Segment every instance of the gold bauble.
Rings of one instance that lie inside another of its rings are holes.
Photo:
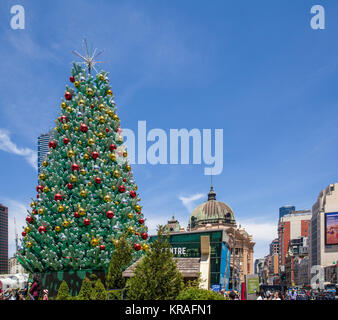
[[[101,105],[100,103],[98,107],[100,111],[101,110],[102,111],[105,107],[105,105],[101,103]]]
[[[71,175],[70,180],[70,181],[74,183],[77,182],[77,177],[75,175]]]
[[[99,115],[98,120],[101,124],[104,124],[105,123],[105,119],[104,116],[100,116]]]
[[[116,186],[113,185],[112,188],[112,190],[116,190]]]
[[[98,137],[102,139],[102,137],[103,139],[105,135],[101,132],[98,134]]]
[[[64,208],[61,204],[57,209],[58,212],[60,213],[64,211]]]
[[[98,78],[99,78],[100,81],[104,81],[105,79],[104,75],[103,74],[99,74]]]
[[[123,157],[127,157],[128,155],[128,154],[125,150],[123,153]]]
[[[149,246],[147,244],[143,244],[141,248],[143,249],[141,250],[148,251],[149,250]]]
[[[26,243],[26,246],[29,248],[31,248],[33,245],[34,244],[30,241]]]
[[[91,138],[90,139],[89,138],[87,142],[89,146],[93,145],[95,142],[95,140]]]
[[[114,114],[113,110],[110,110],[107,112],[110,117],[113,117],[114,115]]]
[[[73,110],[69,105],[66,110],[67,110],[67,112],[71,113]]]
[[[115,114],[114,113],[113,118],[115,121],[119,121],[119,117]]]
[[[111,202],[111,197],[109,195],[105,195],[107,196],[104,196],[104,201],[107,202]]]
[[[70,158],[74,156],[75,156],[75,152],[73,150],[69,150],[67,153],[67,156]]]
[[[60,226],[56,226],[54,230],[57,232],[60,232],[61,231],[61,227]]]
[[[80,87],[80,82],[79,81],[75,81],[74,84],[74,85],[76,88]]]
[[[80,207],[78,210],[78,212],[80,216],[84,216],[86,212],[86,210],[85,209]]]
[[[92,184],[92,182],[90,180],[88,183],[88,186],[91,186]]]
[[[114,247],[115,246],[117,246],[119,242],[118,240],[113,240]]]
[[[88,160],[90,158],[89,154],[85,153],[87,154],[84,154],[83,158],[86,160]]]
[[[49,166],[48,165],[48,160],[47,162],[46,160],[42,162],[42,165],[45,167]]]
[[[118,140],[121,144],[123,142],[123,138],[120,136],[119,138],[118,136]]]
[[[67,107],[67,104],[64,102],[61,103],[61,108],[64,109]]]
[[[129,228],[128,226],[128,231],[132,233],[134,232],[134,229],[131,225]]]
[[[30,205],[30,207],[33,207],[37,204],[35,202],[31,202]]]
[[[69,222],[65,220],[62,225],[64,225],[62,226],[66,228],[69,227]]]
[[[140,200],[141,202],[141,198],[137,198],[138,203]]]
[[[109,176],[110,174],[107,170],[105,173],[106,176]]]
[[[99,244],[99,240],[95,238],[91,240],[91,244],[94,248],[95,247]]]
[[[65,124],[61,127],[65,130],[68,130],[69,129],[69,125],[67,124]]]
[[[79,100],[78,104],[79,106],[83,106],[85,103],[85,101],[81,99],[82,100]]]
[[[81,169],[80,172],[81,175],[86,175],[86,170],[85,169]]]
[[[137,190],[138,188],[136,184],[134,187],[134,190]]]
[[[43,189],[43,192],[48,193],[50,191],[48,187],[46,185]]]
[[[108,89],[106,93],[107,93],[107,94],[112,96],[113,94],[112,90]]]
[[[94,93],[93,89],[91,88],[87,88],[86,91],[87,95],[92,96]]]
[[[87,192],[85,190],[81,190],[80,193],[81,198],[82,197],[86,197],[87,196]]]
[[[80,129],[77,127],[76,126],[74,130],[77,131]]]
[[[141,210],[141,209],[140,205],[135,205],[135,207],[134,207],[136,212],[140,212]]]
[[[31,231],[31,228],[27,226],[27,228],[26,226],[24,230],[27,234],[28,233]]]
[[[115,205],[118,206],[119,205],[119,201],[115,201]]]
[[[78,141],[78,145],[82,145],[82,141]]]
[[[40,181],[41,180],[45,180],[46,179],[46,175],[43,173],[42,172],[39,176]]]
[[[131,167],[128,163],[128,165],[125,166],[127,167],[125,167],[127,171],[131,171]]]
[[[133,214],[132,213],[128,213],[128,215],[127,215],[129,219],[132,219],[133,218]]]
[[[38,210],[38,214],[41,215],[43,215],[45,211],[44,208],[39,208]]]
[[[94,120],[91,118],[89,118],[88,121],[91,122]]]
[[[119,178],[120,176],[120,174],[118,170],[114,170],[113,174],[115,178]]]
[[[116,160],[116,155],[114,153],[110,153],[109,155],[109,159],[115,162]]]

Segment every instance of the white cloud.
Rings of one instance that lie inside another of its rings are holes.
[[[23,156],[30,165],[37,170],[37,153],[33,150],[29,148],[19,148],[15,143],[11,141],[9,134],[6,130],[0,128],[0,150],[11,153],[21,156]]]
[[[204,195],[206,194],[200,193],[192,195],[188,197],[186,197],[180,196],[179,199],[183,202],[181,203],[185,206],[189,213],[194,209],[194,205],[195,201],[196,201],[206,196]]]
[[[157,226],[160,225],[166,225],[168,220],[164,217],[161,218],[157,217],[149,217],[148,213],[146,216],[146,219],[145,224],[148,228],[148,232],[150,235],[154,235],[157,234]]]

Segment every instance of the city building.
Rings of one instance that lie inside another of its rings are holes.
[[[277,238],[275,239],[274,239],[271,243],[269,247],[270,247],[269,253],[272,257],[275,254],[279,254],[279,239]]]
[[[38,138],[38,174],[40,174],[42,163],[45,159],[48,153],[49,153],[49,149],[48,145],[53,136],[53,133],[50,131],[49,133],[41,134]]]
[[[9,274],[15,274],[22,273],[26,273],[26,271],[19,262],[16,257],[13,257],[8,260],[8,270]]]
[[[328,187],[320,192],[316,202],[312,208],[310,244],[310,267],[320,265],[325,269],[329,267],[336,273],[337,268],[333,267],[337,264],[338,258],[338,183],[328,185]],[[338,277],[328,271],[326,273],[326,281],[330,280],[330,278]]]
[[[4,206],[0,203],[0,274],[7,274],[8,272],[8,208]]]
[[[185,281],[197,279],[200,276],[202,288],[209,289],[214,285],[218,285],[223,289],[228,290],[229,286],[231,253],[229,243],[229,238],[224,230],[215,230],[185,231],[171,232],[169,236],[169,241],[172,247],[172,251],[176,261],[178,270],[182,273]],[[123,272],[123,277],[129,278],[134,276],[134,269],[140,260],[138,260]],[[154,241],[158,236],[154,235],[150,237],[150,242]]]
[[[261,258],[260,259],[256,259],[254,263],[254,273],[258,275],[260,275],[264,265],[265,259]]]
[[[230,284],[232,288],[238,288],[239,285],[245,281],[245,276],[254,274],[253,252],[255,243],[251,235],[248,234],[245,229],[240,226],[238,228],[235,218],[234,213],[230,206],[220,201],[216,201],[216,195],[212,185],[207,200],[207,201],[197,206],[191,213],[189,221],[188,229],[193,231],[212,230],[217,230],[221,229],[225,231],[229,238],[232,253],[231,258],[231,273]]]
[[[296,239],[300,237],[309,237],[309,232],[311,216],[311,210],[290,210],[290,213],[284,213],[280,218],[278,224],[279,255],[279,263],[280,275],[282,275],[285,271],[286,256],[289,251],[290,240]]]
[[[279,219],[280,219],[285,215],[287,215],[296,210],[295,206],[293,206],[287,205],[289,206],[284,206],[280,208],[279,209]]]

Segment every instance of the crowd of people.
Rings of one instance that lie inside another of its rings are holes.
[[[48,300],[48,290],[46,289],[42,290],[41,288],[41,284],[39,279],[36,275],[33,279],[33,282],[27,282],[24,287],[25,288],[10,288],[8,284],[4,290],[4,288],[0,289],[0,300],[38,300],[41,295],[43,300]]]

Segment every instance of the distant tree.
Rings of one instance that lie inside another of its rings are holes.
[[[62,281],[57,294],[56,300],[69,300],[71,297],[69,293],[69,288],[65,280]]]
[[[112,255],[107,276],[106,277],[106,287],[109,289],[121,289],[125,287],[126,280],[123,278],[122,273],[125,270],[132,260],[132,254],[133,250],[128,241],[122,236],[118,242]]]
[[[81,288],[79,293],[77,297],[77,300],[90,300],[91,294],[93,289],[92,284],[92,282],[86,277],[85,277],[82,282]]]
[[[134,271],[134,277],[129,279],[127,283],[127,287],[128,291],[127,295],[129,299],[142,300],[171,300],[176,298],[184,286],[183,277],[177,268],[176,262],[174,261],[172,252],[170,250],[171,246],[168,240],[168,235],[163,226],[159,226],[158,229],[157,239],[152,242],[151,248],[137,265]]]
[[[96,279],[98,280],[95,283],[95,285],[91,292],[90,300],[107,300],[107,293],[103,284],[100,279]]]
[[[216,292],[204,289],[193,287],[189,287],[181,291],[181,293],[177,296],[176,300],[225,300],[225,298],[220,294]]]

